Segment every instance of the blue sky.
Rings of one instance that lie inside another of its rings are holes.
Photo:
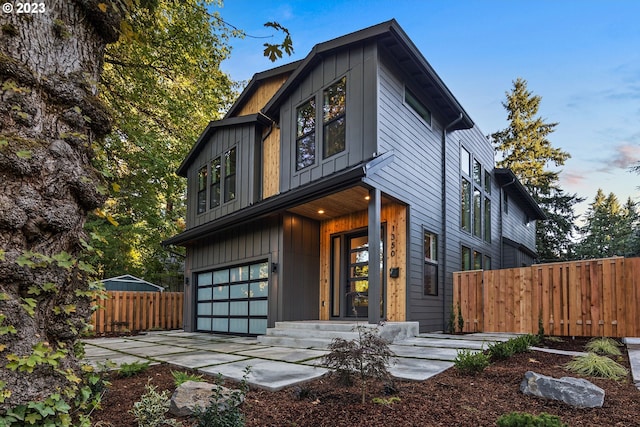
[[[554,146],[569,152],[572,156],[561,169],[561,185],[566,191],[587,198],[577,209],[580,214],[593,199],[598,188],[615,193],[623,203],[629,196],[640,203],[640,176],[629,172],[627,167],[640,161],[640,1],[634,0],[512,0],[426,0],[264,1],[227,0],[219,11],[223,19],[254,36],[267,36],[275,33],[262,25],[268,21],[276,21],[289,29],[294,42],[295,54],[273,64],[261,55],[264,39],[248,38],[232,41],[232,55],[221,67],[235,80],[248,80],[256,72],[305,57],[315,44],[391,19],[396,19],[483,132],[489,134],[506,127],[506,112],[501,104],[516,78],[521,77],[528,81],[528,89],[543,98],[539,114],[547,121],[559,123],[550,139]]]

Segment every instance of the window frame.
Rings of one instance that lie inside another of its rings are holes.
[[[323,138],[322,136],[323,145],[322,149],[323,155],[323,159],[329,158],[346,150],[346,127],[347,123],[346,119],[347,101],[347,80],[346,76],[342,76],[342,77],[324,89],[322,93],[323,102],[322,107],[322,126]],[[337,126],[343,128],[342,135],[343,139],[338,150],[329,153],[328,149],[330,145],[328,138],[329,133],[328,128],[335,124],[340,122],[342,119],[342,123]],[[333,97],[327,95],[331,89],[339,87],[341,84],[343,87],[343,104],[340,112],[332,116],[332,105],[327,101]]]
[[[208,176],[208,167],[209,166],[205,165],[198,169],[197,178],[197,196],[196,198],[197,214],[201,214],[207,211],[207,198]]]
[[[432,128],[432,119],[433,115],[431,111],[416,95],[416,94],[405,85],[404,88],[403,104],[407,106],[419,120],[423,123],[430,129]],[[419,111],[423,110],[424,112]]]
[[[221,160],[221,156],[217,156],[217,157],[210,161],[211,175],[209,184],[210,190],[210,199],[209,208],[213,209],[221,205],[221,194],[222,190],[221,187],[222,167]]]
[[[295,124],[295,158],[295,170],[300,171],[316,164],[317,158],[317,113],[318,115],[316,97],[312,96],[301,103],[296,107]],[[313,125],[311,130],[301,132],[301,119],[300,112],[304,110],[308,104],[313,110],[313,114],[309,116],[313,118]],[[304,140],[310,142],[312,155],[312,162],[301,162],[300,153],[300,143]]]
[[[438,296],[438,292],[439,284],[438,280],[439,276],[438,271],[438,235],[423,227],[423,254],[424,258],[423,263],[423,296]],[[429,257],[427,254],[427,237],[429,237]],[[430,284],[426,279],[430,279]]]
[[[237,171],[237,147],[234,146],[224,152],[223,157],[224,155],[224,193],[223,198],[225,204],[236,199],[237,179],[236,181]],[[230,161],[231,157],[230,153],[233,153],[233,162]]]

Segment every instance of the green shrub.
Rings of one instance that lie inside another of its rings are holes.
[[[599,377],[617,380],[624,379],[628,374],[628,370],[624,367],[608,357],[598,355],[594,353],[588,353],[587,355],[575,357],[573,360],[564,366],[570,371],[581,375]]]
[[[507,359],[515,354],[513,346],[511,340],[504,342],[496,342],[489,345],[488,349],[488,353],[489,357],[493,360],[503,360]]]
[[[454,363],[455,368],[461,372],[467,374],[475,374],[484,370],[489,364],[489,356],[488,356],[481,352],[475,352],[468,349],[458,350]]]
[[[511,344],[514,353],[521,353],[528,352],[530,347],[539,344],[539,337],[535,335],[527,334],[525,335],[521,335],[517,337],[510,340],[509,341]]]
[[[180,371],[170,371],[174,379],[174,383],[177,388],[184,383],[188,381],[203,382],[203,376],[201,375],[191,374],[186,372]]]
[[[328,347],[329,353],[324,356],[324,364],[337,373],[339,382],[343,384],[351,384],[354,375],[359,378],[363,405],[366,401],[367,378],[373,378],[386,381],[390,376],[387,366],[394,355],[389,348],[388,342],[381,337],[376,330],[363,326],[357,326],[358,338],[351,340],[347,340],[340,338],[335,338]]]
[[[513,412],[500,416],[497,420],[497,426],[500,427],[569,427],[563,423],[559,417],[545,413],[541,413],[540,415],[534,415],[526,413]]]
[[[225,396],[222,387],[222,377],[220,374],[216,380],[217,387],[214,388],[214,392],[212,396],[210,405],[203,409],[197,407],[193,414],[196,419],[198,427],[245,427],[245,418],[240,409],[240,405],[244,400],[249,388],[247,379],[250,372],[250,367],[245,367],[243,378],[240,384],[240,389],[231,391],[231,393]],[[229,400],[227,405],[220,405],[217,403],[225,398]]]
[[[125,363],[121,364],[119,368],[118,373],[121,377],[132,377],[147,371],[150,365],[149,361],[145,362],[139,362]]]
[[[601,355],[606,355],[619,356],[622,354],[619,348],[621,345],[616,340],[609,338],[601,337],[603,338],[595,338],[588,342],[585,348],[589,352],[595,353]]]
[[[165,391],[158,393],[155,386],[149,384],[145,385],[146,393],[141,396],[141,400],[134,403],[133,408],[129,412],[134,415],[139,427],[181,426],[176,420],[166,418],[165,415],[169,409],[170,403],[169,396],[169,392]]]

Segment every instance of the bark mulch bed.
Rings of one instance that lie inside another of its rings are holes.
[[[577,376],[562,368],[572,358],[565,356],[531,351],[491,365],[480,374],[473,376],[462,375],[453,368],[425,381],[395,381],[395,389],[399,402],[384,404],[374,403],[370,400],[375,397],[385,397],[382,384],[371,383],[367,404],[361,405],[359,388],[338,386],[332,378],[322,378],[298,387],[292,387],[275,393],[253,388],[249,391],[242,409],[246,417],[246,425],[255,427],[276,426],[396,426],[495,426],[499,415],[514,411],[536,414],[543,412],[559,416],[568,426],[625,426],[640,425],[640,392],[633,384],[630,376],[621,382],[591,377],[587,379],[605,390],[605,403],[601,409],[576,409],[562,403],[523,395],[518,389],[526,371],[531,370],[554,377]],[[183,369],[166,364],[151,367],[143,374],[129,378],[112,377],[112,385],[104,397],[101,409],[93,414],[94,425],[124,427],[137,425],[129,410],[144,392],[148,380],[160,390],[171,390],[175,389],[171,371]],[[545,342],[546,346],[582,352],[587,339],[580,338],[559,343]],[[625,350],[619,362],[629,368]],[[194,420],[182,420],[184,427],[195,425]],[[233,383],[226,383],[231,387],[238,387]],[[213,378],[204,378],[213,382]]]

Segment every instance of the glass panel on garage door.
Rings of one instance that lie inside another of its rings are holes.
[[[220,333],[258,335],[266,333],[268,312],[268,261],[241,265],[197,274],[197,284],[196,325],[198,331]]]

